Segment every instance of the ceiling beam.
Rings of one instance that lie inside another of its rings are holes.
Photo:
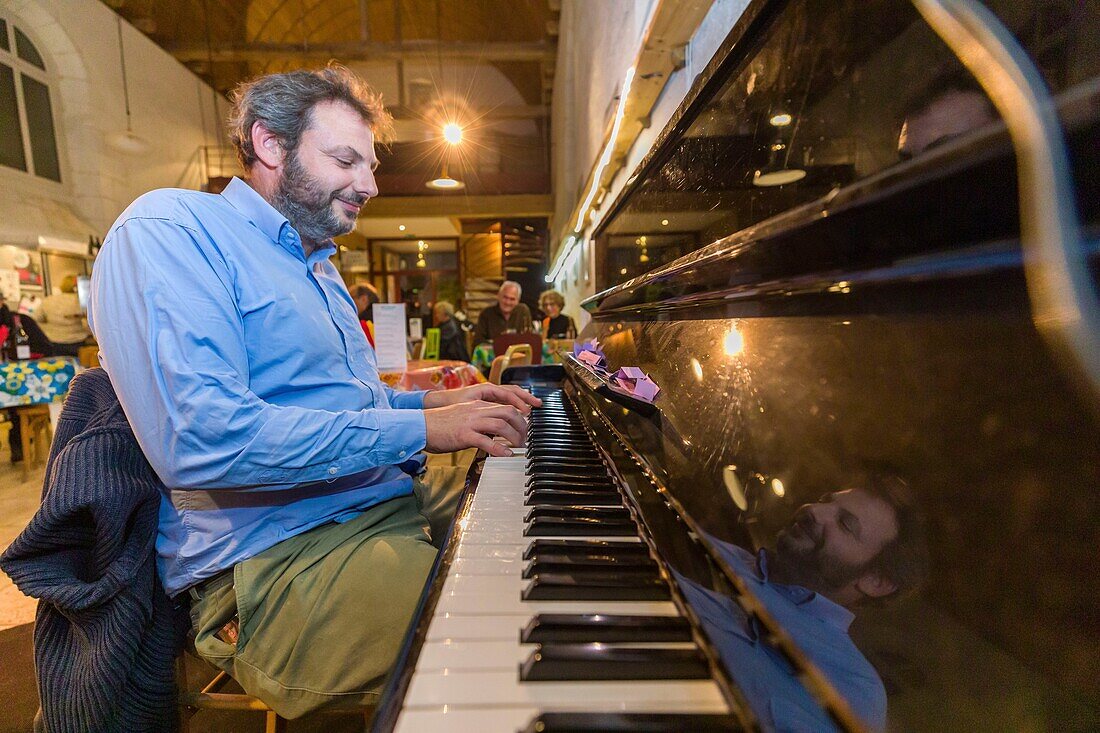
[[[361,42],[345,43],[311,43],[307,45],[288,43],[237,43],[219,44],[211,50],[201,43],[165,43],[163,47],[183,63],[212,61],[217,62],[264,62],[304,58],[325,61],[332,59],[343,61],[403,60],[414,61],[460,60],[486,62],[554,60],[555,46],[542,42],[441,42],[433,40],[404,40],[400,43]]]
[[[478,115],[479,125],[501,120],[528,119],[541,119],[549,116],[549,108],[544,105],[505,105],[481,108],[471,105],[474,111]],[[411,119],[428,121],[423,113],[419,113],[415,110],[397,106],[387,106],[386,109],[392,114],[395,119]]]

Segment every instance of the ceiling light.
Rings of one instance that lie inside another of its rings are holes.
[[[399,225],[398,229],[403,232],[406,231],[406,226],[402,224],[400,225]]]
[[[754,186],[763,187],[770,187],[779,186],[795,182],[803,179],[806,175],[806,170],[794,168],[795,169],[768,167],[764,169],[755,171],[752,182]]]
[[[452,122],[444,125],[442,130],[444,139],[451,145],[458,145],[463,140],[463,129],[457,124]]]
[[[623,267],[625,268],[621,268],[620,273],[622,275],[626,275],[628,271],[627,268]]]
[[[427,187],[434,190],[449,191],[456,191],[465,188],[465,184],[462,182],[449,176],[446,163],[444,163],[439,177],[426,183]]]
[[[781,112],[773,115],[769,120],[770,124],[777,127],[782,127],[791,124],[793,118],[789,113]]]
[[[662,226],[668,226],[669,224],[669,220],[667,219],[663,219],[661,222]]]

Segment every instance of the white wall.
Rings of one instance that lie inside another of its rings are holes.
[[[608,120],[613,111],[610,105],[623,77],[637,56],[653,0],[618,0],[602,2],[566,0],[562,6],[558,52],[553,96],[552,145],[555,212],[550,231],[560,232],[562,219],[570,215],[582,193],[580,189],[600,154]],[[627,181],[683,100],[698,74],[704,69],[747,5],[749,0],[716,0],[689,43],[686,67],[671,75],[651,114],[651,123],[630,149],[626,162],[609,186],[609,191],[584,234],[589,238],[601,216],[611,208]],[[566,311],[582,326],[588,320],[579,303],[595,292],[593,247],[586,241],[577,251],[572,265],[567,264],[554,286],[566,296]]]
[[[224,138],[223,123],[228,106],[210,87],[129,24],[122,22],[133,132],[149,143],[147,151],[134,155],[121,152],[109,144],[110,137],[127,129],[115,14],[99,0],[3,0],[5,15],[29,35],[47,64],[62,170],[59,184],[0,166],[0,243],[29,245],[38,240],[35,231],[44,235],[85,239],[90,234],[103,235],[120,212],[137,196],[156,187],[198,188],[202,182],[198,154],[201,146],[221,144]],[[56,217],[58,206],[69,208],[74,216]]]

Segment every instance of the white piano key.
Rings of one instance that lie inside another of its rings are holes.
[[[508,594],[504,597],[494,597],[472,594],[450,594],[441,596],[436,609],[436,615],[447,613],[463,615],[510,615],[528,618],[540,613],[555,613],[578,614],[594,613],[636,615],[673,615],[677,613],[676,607],[671,601],[523,601],[518,592]]]
[[[450,705],[431,708],[403,711],[394,733],[494,733],[498,732],[509,733],[523,729],[538,712],[535,707],[522,707],[487,709],[478,710],[458,709]]]
[[[519,554],[504,558],[487,558],[457,557],[452,564],[448,574],[454,573],[464,575],[492,575],[517,577],[521,575],[526,563]]]
[[[713,680],[671,681],[559,681],[519,682],[517,670],[497,671],[465,670],[453,673],[444,670],[413,674],[406,697],[406,708],[413,709],[446,705],[459,709],[495,706],[533,706],[541,710],[570,710],[583,703],[584,710],[592,712],[601,710],[726,712],[728,708]]]

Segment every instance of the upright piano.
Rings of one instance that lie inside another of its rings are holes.
[[[504,376],[544,399],[530,419],[528,445],[511,456],[477,463],[375,722],[375,731],[723,731],[746,730],[1083,731],[1100,729],[1100,405],[1096,390],[1095,331],[1073,328],[1072,307],[1087,324],[1097,291],[1100,201],[1100,6],[1072,0],[991,0],[969,18],[937,12],[938,3],[877,0],[752,1],[594,233],[597,288],[581,340],[596,338],[610,369],[638,365],[662,388],[653,402],[635,399],[573,356],[560,365],[513,369]],[[973,53],[999,44],[1032,96],[1005,86],[1004,58],[981,65]],[[1020,126],[1029,104],[1041,129],[1030,137]]]

